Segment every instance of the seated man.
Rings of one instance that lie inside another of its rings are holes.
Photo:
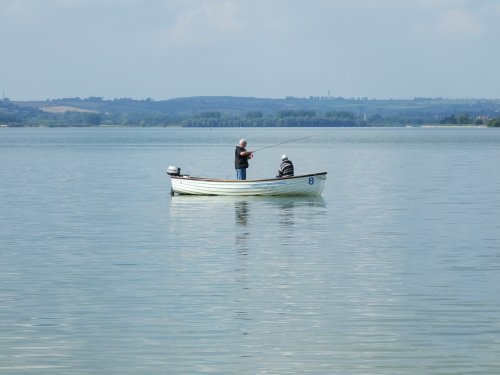
[[[282,162],[278,170],[278,173],[276,177],[282,178],[280,177],[294,176],[294,167],[292,162],[288,159],[287,155],[282,155]]]

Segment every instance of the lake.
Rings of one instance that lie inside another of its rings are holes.
[[[0,374],[14,374],[490,374],[500,374],[500,131],[496,129],[387,128],[292,129],[68,128],[0,128]],[[249,179],[274,176],[284,153],[294,162],[296,174],[328,171],[322,197],[170,197],[170,181],[165,172],[170,164],[193,176],[234,178],[234,147],[240,138],[247,138],[249,150],[302,138],[257,152],[247,172]]]

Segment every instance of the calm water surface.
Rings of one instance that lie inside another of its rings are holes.
[[[493,129],[247,129],[203,130],[171,129],[0,129],[0,374],[386,374],[500,374],[500,131]],[[257,152],[248,171],[249,178],[273,177],[284,152],[295,164],[297,173],[329,172],[322,197],[309,198],[207,197],[169,196],[170,182],[164,170],[174,164],[190,175],[233,178],[233,147],[242,136],[248,139],[250,150],[321,132],[321,135]]]

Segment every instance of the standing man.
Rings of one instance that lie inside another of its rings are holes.
[[[278,173],[276,177],[282,178],[280,177],[294,176],[294,167],[292,162],[288,159],[287,155],[282,155],[282,162],[278,170]]]
[[[247,151],[246,148],[247,142],[245,139],[241,139],[235,150],[235,160],[236,178],[239,180],[246,180],[246,170],[249,166],[248,159],[252,159],[253,151]]]

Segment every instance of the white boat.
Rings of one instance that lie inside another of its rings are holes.
[[[327,172],[323,172],[290,177],[252,180],[233,180],[215,179],[194,177],[180,174],[180,168],[170,166],[167,172],[171,178],[171,194],[210,195],[239,196],[292,196],[303,195],[316,196],[321,195],[326,178]]]

